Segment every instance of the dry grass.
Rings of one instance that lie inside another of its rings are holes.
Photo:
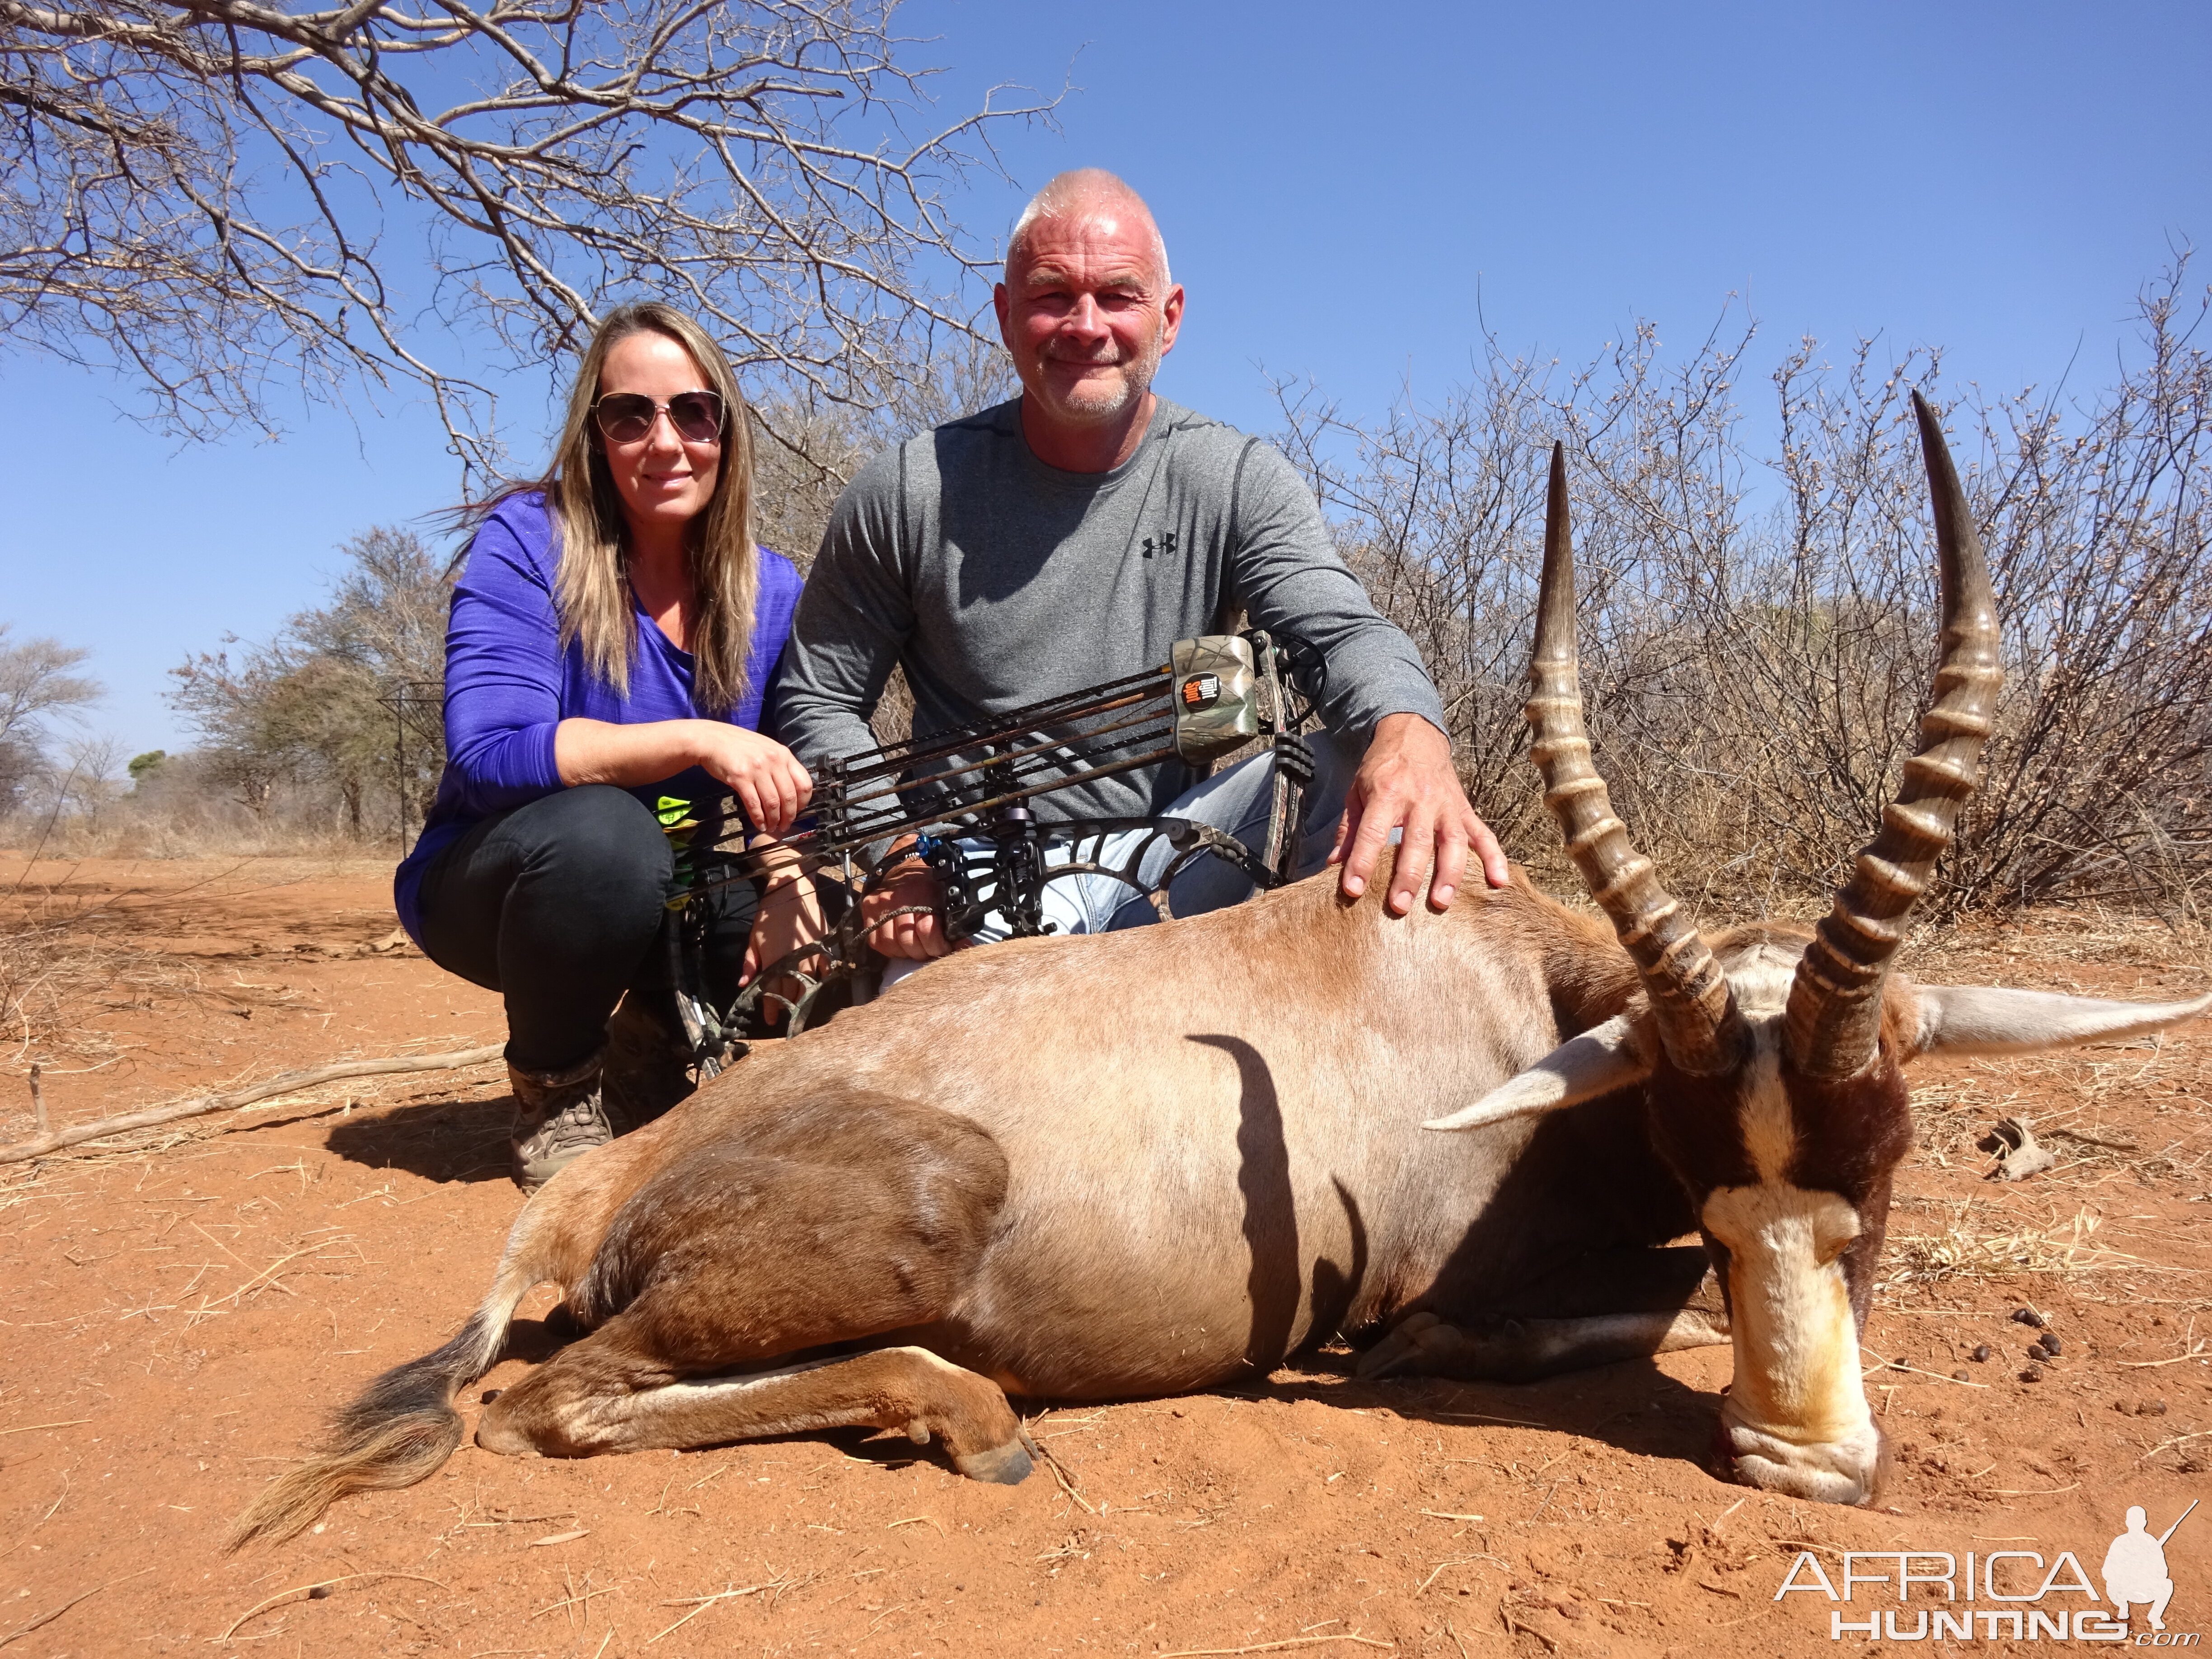
[[[1891,1235],[1886,1260],[1891,1288],[1931,1285],[1951,1279],[2008,1279],[2021,1274],[2073,1277],[2116,1267],[2144,1267],[2142,1258],[2101,1244],[2095,1237],[2103,1218],[2085,1206],[2067,1220],[2039,1227],[2011,1226],[1984,1232],[1972,1226],[1973,1203],[1970,1200],[1954,1206],[1951,1223],[1939,1235]]]
[[[389,834],[367,840],[344,834],[323,814],[273,815],[259,822],[231,804],[196,799],[140,804],[128,796],[97,813],[62,816],[50,822],[22,816],[0,820],[0,848],[15,848],[46,859],[132,858],[173,860],[243,857],[346,858],[382,854],[398,858],[398,842]]]
[[[2035,1179],[2038,1191],[2056,1187],[2085,1192],[2115,1180],[2203,1182],[2212,1150],[2212,1048],[2192,1027],[2181,1031],[2080,1049],[1999,1058],[1944,1068],[1916,1085],[1912,1099],[1919,1157],[1939,1165],[1990,1170],[1994,1160],[1982,1142],[1997,1118],[2023,1116],[2038,1139],[2061,1160],[2057,1169]],[[1988,984],[2140,1000],[2177,1000],[2199,994],[2212,981],[2212,957],[2200,932],[2094,907],[2029,911],[2002,925],[1921,930],[1906,955],[1908,969],[1931,983]]]
[[[155,995],[188,995],[198,990],[198,976],[189,966],[153,952],[134,949],[98,931],[103,908],[89,905],[73,910],[64,905],[38,905],[26,916],[0,917],[0,1029],[7,1036],[9,1064],[22,1064],[34,1048],[81,1068],[106,1064],[118,1053],[112,1036],[87,1021],[96,1013],[151,1006]]]
[[[0,878],[0,1142],[28,1136],[33,1119],[23,1074],[33,1060],[51,1077],[103,1071],[133,1046],[130,1012],[168,1015],[196,1004],[234,1012],[287,1003],[291,992],[210,980],[199,957],[148,945],[149,934],[182,924],[189,927],[240,890],[265,889],[323,874],[329,862],[265,864],[240,857],[195,877],[157,871],[145,885],[112,884],[112,873],[60,859],[9,866]],[[209,1133],[202,1125],[186,1124],[152,1133],[162,1146]],[[349,945],[342,953],[380,950],[380,945]]]

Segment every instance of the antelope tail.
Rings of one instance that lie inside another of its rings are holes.
[[[457,1393],[487,1373],[500,1357],[517,1305],[542,1275],[534,1263],[526,1267],[512,1254],[501,1264],[489,1293],[458,1334],[434,1352],[392,1369],[375,1379],[338,1414],[321,1451],[274,1481],[234,1523],[224,1543],[228,1552],[257,1541],[281,1542],[312,1525],[336,1500],[356,1491],[411,1486],[437,1471],[461,1442],[464,1423],[452,1404]]]

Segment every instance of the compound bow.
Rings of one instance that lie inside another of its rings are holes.
[[[805,1028],[823,992],[843,981],[866,986],[882,965],[866,938],[897,910],[862,918],[862,904],[921,860],[939,878],[944,902],[933,908],[952,942],[970,939],[994,911],[1014,937],[1050,933],[1042,903],[1050,882],[1101,875],[1146,896],[1166,915],[1166,889],[1198,859],[1215,856],[1237,867],[1262,889],[1279,886],[1291,877],[1314,760],[1300,733],[1314,710],[1320,665],[1308,647],[1254,630],[1177,641],[1168,664],[979,721],[852,755],[819,769],[805,828],[774,844],[749,848],[744,828],[706,838],[691,801],[663,799],[661,823],[677,845],[679,886],[663,934],[692,1068],[702,1082],[727,1063],[740,1029],[767,1002],[783,1007],[793,1036]],[[1058,791],[1170,761],[1203,769],[1256,739],[1272,746],[1276,758],[1266,844],[1255,849],[1217,828],[1170,816],[1038,819],[1030,803]],[[702,971],[708,922],[700,898],[715,885],[766,878],[809,875],[828,922],[823,934],[758,971],[726,1010],[714,1007]],[[1170,854],[1157,880],[1143,879],[1143,865],[1164,844]],[[722,823],[742,823],[726,795],[718,803]]]

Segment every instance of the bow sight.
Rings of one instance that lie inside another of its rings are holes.
[[[970,938],[994,912],[1012,937],[1053,932],[1042,915],[1045,888],[1054,880],[1102,875],[1150,897],[1165,915],[1167,887],[1196,860],[1212,855],[1234,865],[1265,889],[1291,878],[1314,760],[1299,734],[1316,703],[1321,665],[1309,647],[1258,630],[1176,641],[1168,664],[961,726],[860,752],[820,769],[803,829],[777,842],[748,848],[743,829],[703,841],[690,802],[666,801],[662,822],[678,845],[679,891],[664,933],[693,1066],[702,1081],[726,1063],[737,1032],[764,1003],[786,1009],[792,1035],[804,1029],[821,993],[841,981],[866,986],[883,965],[865,939],[882,921],[922,907],[862,915],[862,903],[921,863],[937,876],[944,902],[931,908],[954,943]],[[1213,827],[1173,817],[1037,817],[1039,797],[1170,761],[1202,769],[1256,739],[1269,744],[1276,757],[1266,844],[1257,849]],[[726,1011],[714,1007],[702,975],[707,923],[698,896],[729,880],[786,881],[797,872],[811,878],[827,925],[823,935],[759,971]],[[1169,856],[1156,880],[1143,879],[1142,866],[1164,845]],[[740,822],[726,794],[721,821]]]

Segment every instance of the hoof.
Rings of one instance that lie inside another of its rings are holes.
[[[535,1457],[542,1455],[540,1448],[516,1427],[512,1415],[495,1401],[489,1401],[478,1419],[472,1438],[478,1448],[497,1455],[510,1457]],[[504,1397],[507,1390],[492,1391]]]
[[[1028,1477],[1035,1466],[1023,1436],[998,1447],[953,1459],[957,1468],[966,1477],[988,1483],[1012,1486],[1019,1484]]]
[[[1377,1381],[1421,1375],[1488,1375],[1480,1370],[1486,1350],[1466,1332],[1424,1311],[1408,1316],[1359,1358],[1354,1373],[1362,1381]]]
[[[522,1437],[501,1425],[480,1422],[473,1438],[476,1445],[480,1449],[497,1455],[514,1457],[534,1456],[538,1455],[537,1448]]]

